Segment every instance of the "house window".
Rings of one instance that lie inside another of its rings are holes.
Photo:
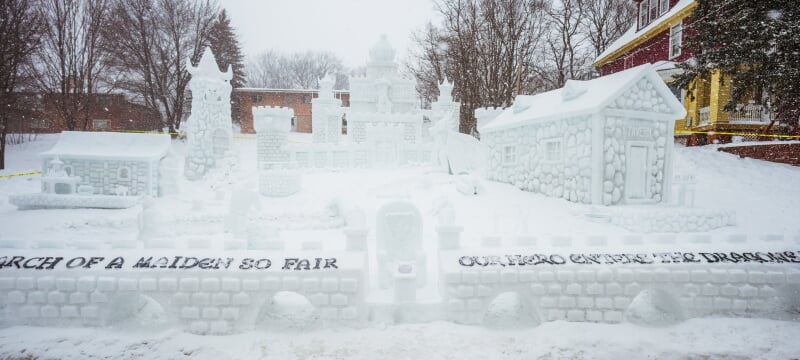
[[[512,165],[516,163],[516,146],[512,145],[508,145],[503,147],[503,164],[506,165]]]
[[[130,174],[130,168],[126,167],[121,167],[118,169],[117,176],[118,180],[129,180],[131,175]]]
[[[256,103],[261,103],[259,102],[263,101],[263,96],[261,95],[252,95],[251,98],[251,102]]]
[[[648,0],[643,0],[639,5],[639,27],[640,29],[644,27],[647,23],[648,9]]]
[[[295,100],[294,96],[288,95],[290,96],[286,96],[284,100],[285,105],[288,106],[296,103],[296,98]]]
[[[681,52],[682,34],[682,23],[678,23],[670,28],[670,44],[669,51],[670,51],[669,55],[670,59],[679,56]]]
[[[661,8],[660,13],[662,14],[666,13],[669,9],[669,0],[661,0]]]
[[[658,16],[659,14],[659,4],[658,0],[650,0],[650,22],[654,21]]]
[[[45,119],[32,119],[31,122],[30,127],[36,129],[44,129],[49,127],[48,121]]]
[[[562,152],[561,145],[561,139],[556,139],[554,140],[548,140],[544,142],[545,154],[545,161],[550,162],[554,162],[561,161],[561,156]]]
[[[93,120],[93,129],[107,129],[109,125],[109,120]]]
[[[309,95],[304,95],[303,98],[303,103],[308,104],[306,103],[311,103],[311,96]]]

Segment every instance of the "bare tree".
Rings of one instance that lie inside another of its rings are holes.
[[[636,16],[636,8],[634,2],[627,0],[583,0],[585,4],[585,13],[584,30],[594,51],[594,57],[598,56],[615,40],[627,31],[631,26]]]
[[[460,122],[460,131],[470,134],[475,128],[474,109],[483,106],[508,106],[524,87],[522,83],[529,78],[535,47],[544,32],[544,0],[439,0],[435,5],[442,18],[442,24],[438,27],[430,25],[416,34],[414,39],[417,46],[415,54],[416,59],[407,63],[407,67],[419,82],[418,89],[424,102],[431,100],[437,92],[436,83],[446,77],[455,81],[454,95],[461,101]]]
[[[588,36],[582,31],[583,25],[582,20],[586,12],[586,5],[584,0],[558,0],[546,9],[549,32],[544,43],[543,50],[536,62],[535,71],[545,86],[545,90],[553,89],[562,87],[568,79],[577,79],[590,72],[590,56],[585,43]]]
[[[41,39],[41,45],[34,54],[34,58],[28,67],[37,88],[44,96],[47,106],[55,110],[60,122],[69,130],[87,130],[90,116],[90,109],[100,86],[106,69],[104,61],[105,55],[101,45],[104,40],[101,32],[108,10],[108,0],[42,0],[38,6],[39,15],[44,23]],[[108,90],[110,86],[103,86]]]
[[[37,3],[33,0],[0,0],[0,50],[0,101],[0,169],[5,169],[5,148],[9,125],[9,109],[15,106],[15,98],[14,93],[19,82],[20,73],[23,65],[29,58],[34,49],[38,46],[41,23],[39,13],[34,10]]]
[[[306,51],[287,54],[283,54],[273,50],[268,50],[256,56],[249,61],[247,71],[247,80],[248,86],[257,87],[291,89],[317,89],[319,79],[329,74],[336,75],[336,82],[333,88],[340,89],[348,88],[348,82],[345,69],[340,58],[329,52]]]
[[[209,43],[209,35],[218,11],[218,5],[210,0],[116,0],[112,8],[111,18],[112,22],[106,29],[115,35],[115,42],[109,45],[112,64],[124,74],[121,86],[131,92],[146,106],[158,110],[162,118],[162,125],[171,132],[180,128],[180,123],[184,116],[184,107],[188,83],[190,76],[184,67],[188,58],[197,62],[204,49]]]
[[[412,43],[416,45],[411,51],[409,58],[404,63],[405,72],[409,73],[416,81],[416,89],[421,101],[423,107],[429,107],[430,103],[436,100],[438,96],[438,86],[441,80],[445,78],[446,55],[447,45],[439,29],[431,23],[427,23],[425,27],[412,34]]]

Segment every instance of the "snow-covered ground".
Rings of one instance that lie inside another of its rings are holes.
[[[645,328],[628,324],[613,325],[584,323],[550,322],[531,329],[497,330],[442,322],[386,326],[371,324],[359,329],[321,329],[304,332],[286,332],[272,329],[227,336],[196,336],[176,330],[128,331],[122,328],[98,329],[59,329],[19,327],[0,329],[0,358],[138,358],[171,359],[275,358],[279,359],[442,358],[447,359],[526,358],[753,358],[776,359],[800,357],[800,322],[754,319],[702,318],[663,328]],[[363,209],[368,227],[374,227],[376,209],[387,200],[400,198],[414,201],[423,213],[425,238],[433,238],[438,211],[450,203],[456,210],[456,222],[466,227],[462,237],[465,247],[477,246],[485,235],[500,235],[508,245],[519,234],[533,234],[540,237],[632,234],[629,230],[605,222],[591,221],[587,214],[598,213],[598,209],[521,191],[507,184],[485,182],[483,191],[478,196],[464,196],[456,190],[456,179],[426,167],[403,167],[399,168],[344,170],[309,170],[303,174],[302,192],[288,198],[261,198],[262,210],[260,220],[279,230],[281,238],[292,241],[286,249],[299,249],[301,240],[324,239],[334,247],[344,246],[341,229],[355,207]],[[800,168],[738,157],[708,147],[676,148],[674,167],[676,175],[695,175],[696,208],[734,211],[737,225],[711,231],[711,235],[745,234],[754,238],[767,234],[781,234],[800,239],[798,220],[800,213]],[[0,180],[0,239],[20,239],[34,244],[41,239],[57,239],[69,244],[92,241],[108,246],[112,239],[136,239],[140,206],[123,210],[41,210],[19,211],[7,201],[10,194],[40,191],[39,176],[20,176]],[[244,136],[236,139],[238,159],[212,172],[203,182],[181,181],[181,195],[157,203],[158,211],[164,214],[165,234],[221,233],[231,189],[252,188],[257,182],[254,139]],[[0,176],[42,169],[37,154],[52,147],[58,135],[43,135],[35,141],[8,147],[7,169],[0,171]],[[304,134],[292,134],[292,141],[310,141]],[[184,144],[174,141],[176,153],[183,154]]]

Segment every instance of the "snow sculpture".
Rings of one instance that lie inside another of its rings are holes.
[[[483,108],[479,108],[474,110],[474,115],[476,119],[477,128],[479,131],[500,115],[504,110],[504,109],[496,107],[485,107]]]
[[[397,72],[397,65],[394,60],[395,52],[384,35],[371,49],[365,77],[350,77],[350,108],[348,114],[348,132],[355,142],[368,142],[366,129],[369,124],[381,123],[385,124],[396,125],[402,129],[403,141],[413,143],[421,140],[422,114],[418,107],[415,92],[415,84],[413,80],[401,78]]]
[[[161,163],[170,161],[171,140],[169,135],[101,132],[74,132],[66,131],[61,133],[58,141],[52,149],[41,154],[43,160],[42,193],[14,195],[10,196],[10,202],[21,209],[44,208],[126,208],[135,205],[141,195],[160,196],[159,189],[167,184],[174,176],[169,169],[161,169]]]
[[[416,288],[424,286],[426,279],[426,257],[422,248],[422,219],[419,211],[411,202],[399,201],[386,204],[377,212],[376,239],[379,270],[379,284],[381,288],[388,288],[395,285],[395,296],[408,301],[413,300]],[[409,287],[408,282],[416,285]]]
[[[684,207],[693,207],[695,200],[695,189],[696,181],[693,175],[675,175],[675,183],[677,190],[677,205]]]
[[[434,142],[434,145],[431,157],[431,163],[450,174],[466,174],[480,172],[484,171],[485,165],[486,150],[484,145],[472,136],[460,133],[451,129],[456,124],[456,117],[449,113],[431,127],[430,131]]]
[[[251,189],[255,186],[251,184],[245,184],[238,189],[234,190],[231,196],[228,214],[225,219],[225,230],[233,234],[234,238],[239,239],[244,239],[248,233],[249,217],[251,210],[261,211],[261,203],[256,193]]]
[[[431,103],[432,120],[438,121],[431,126],[436,126],[436,123],[443,120],[447,122],[447,129],[453,131],[458,132],[458,117],[460,106],[460,102],[454,102],[452,97],[453,83],[449,81],[445,78],[438,86],[440,94],[436,102]]]
[[[285,148],[288,142],[288,133],[291,128],[291,119],[294,115],[293,109],[282,107],[253,107],[254,127],[257,133],[257,142],[258,154],[257,158],[259,175],[259,190],[262,195],[269,196],[288,196],[299,191],[301,178],[294,162],[290,161],[288,152]]]
[[[210,168],[214,168],[218,160],[229,157],[233,140],[230,99],[232,71],[229,64],[227,72],[220,72],[211,48],[206,48],[196,68],[187,60],[186,70],[192,75],[189,85],[192,95],[192,102],[191,113],[187,125],[187,135],[188,145],[185,169],[185,174],[188,179],[195,180],[202,178]]]
[[[319,81],[320,85],[319,97],[312,99],[312,141],[315,143],[339,143],[342,133],[342,116],[344,112],[342,108],[342,101],[334,97],[333,90],[335,79],[329,74]]]
[[[674,121],[686,115],[683,107],[649,64],[589,81],[570,81],[564,88],[533,96],[518,95],[513,106],[481,129],[482,139],[489,149],[488,179],[512,184],[522,189],[581,203],[602,205],[658,203],[669,199],[671,185],[671,169]]]

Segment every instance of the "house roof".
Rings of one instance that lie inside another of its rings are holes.
[[[648,78],[660,96],[664,98],[670,110],[668,114],[658,113],[655,117],[674,120],[685,116],[685,110],[681,104],[670,91],[656,72],[652,64],[646,64],[623,71],[588,81],[569,80],[563,88],[535,95],[520,95],[515,98],[514,105],[504,111],[495,119],[478,131],[485,132],[497,131],[536,122],[575,116],[587,115],[601,112],[612,102],[622,95],[624,91],[633,86],[642,78]]]
[[[610,45],[595,59],[594,66],[600,66],[617,58],[650,38],[654,35],[661,32],[677,20],[687,17],[697,4],[695,0],[681,0],[667,12],[643,28],[638,30],[638,23],[634,23],[632,27]]]
[[[167,134],[143,133],[97,132],[64,131],[60,135],[58,142],[49,150],[39,155],[43,157],[54,157],[92,159],[148,160],[159,159],[167,155],[171,147],[171,137]]]

